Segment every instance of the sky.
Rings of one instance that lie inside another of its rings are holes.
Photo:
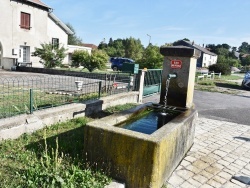
[[[244,42],[250,43],[250,26],[249,22],[250,18],[250,0],[40,0],[53,9],[53,13],[64,23],[70,23],[73,27],[77,36],[81,38],[84,43],[90,43],[98,45],[102,42],[108,43],[110,38],[114,40],[119,39],[125,39],[131,37],[141,40],[142,44],[146,47],[150,42],[154,45],[160,46],[166,43],[172,43],[178,40],[186,38],[194,42],[199,45],[216,44],[214,45],[226,43],[232,47],[239,47]]]

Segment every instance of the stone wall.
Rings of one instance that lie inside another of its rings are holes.
[[[31,133],[35,131],[43,128],[46,126],[50,126],[56,123],[66,121],[78,117],[82,117],[87,116],[105,109],[111,106],[114,106],[118,104],[137,103],[138,99],[138,92],[131,92],[127,93],[123,93],[115,95],[101,98],[103,99],[84,103],[77,103],[56,107],[38,111],[36,111],[32,114],[25,114],[9,118],[4,119],[0,119],[0,140],[9,139],[15,139],[25,133]]]

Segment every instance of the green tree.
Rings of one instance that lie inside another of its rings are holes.
[[[99,50],[93,50],[91,54],[86,51],[80,50],[82,51],[77,50],[73,52],[72,57],[72,65],[77,66],[81,65],[85,67],[85,68],[89,70],[89,72],[93,72],[95,69],[99,69],[100,70],[104,69],[108,60],[108,56],[105,51]]]
[[[78,45],[82,44],[82,39],[75,34],[75,31],[73,27],[70,23],[68,23],[66,24],[69,29],[70,27],[70,29],[74,34],[73,35],[69,35],[68,38],[68,44],[71,45]]]
[[[160,47],[168,47],[173,46],[173,43],[165,43],[165,44]]]
[[[122,39],[118,39],[113,41],[113,40],[111,37],[108,44],[104,42],[102,42],[98,45],[98,49],[104,50],[110,57],[124,57],[125,55],[125,51],[123,43],[123,40]]]
[[[241,62],[240,61],[240,60],[232,58],[228,58],[227,63],[231,66],[236,67],[240,67]]]
[[[241,59],[242,65],[243,66],[249,66],[250,64],[250,55],[249,55],[246,57]]]
[[[125,57],[130,58],[134,60],[137,60],[142,58],[142,54],[144,49],[142,44],[141,43],[140,39],[136,39],[131,37],[125,40]]]
[[[221,47],[219,49],[218,47],[215,51],[216,54],[222,56],[227,57],[225,58],[229,57],[229,50],[225,48]]]
[[[153,69],[162,68],[163,61],[164,57],[160,54],[160,50],[159,47],[151,44],[144,50],[143,55],[143,57],[135,62],[138,63],[140,67],[140,68],[144,68]]]
[[[209,71],[214,71],[216,73],[221,73],[223,75],[229,75],[231,74],[231,70],[229,65],[227,64],[222,63],[219,63],[215,64],[209,66]]]
[[[50,43],[42,43],[41,46],[41,48],[35,48],[35,50],[32,54],[32,56],[36,56],[41,58],[43,60],[43,64],[44,64],[46,68],[51,68],[62,65],[62,62],[63,60],[66,56],[66,49],[62,46],[55,46]]]
[[[223,43],[222,46],[222,48],[224,48],[228,50],[232,47],[228,45],[229,44]]]
[[[250,45],[246,42],[242,42],[241,46],[239,46],[238,51],[241,53],[247,54],[250,53]]]
[[[212,44],[207,44],[206,47],[208,49],[210,49],[208,50],[214,53],[216,53],[216,47],[217,49],[216,45]]]
[[[141,41],[139,39],[135,39],[131,37],[129,38],[123,39],[117,38],[119,39],[113,40],[111,37],[108,44],[103,42],[102,42],[98,45],[98,49],[102,49],[103,50],[111,57],[125,57],[130,58],[136,60],[141,58],[142,57],[142,53],[144,49],[142,43],[141,45]]]
[[[235,52],[237,51],[237,47],[232,47],[232,51]]]

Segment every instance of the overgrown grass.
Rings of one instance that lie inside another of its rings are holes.
[[[83,126],[87,123],[87,118],[79,118],[67,122],[54,125],[31,135],[24,135],[18,139],[3,141],[0,144],[0,187],[70,187],[103,187],[110,182],[110,178],[104,174],[109,173],[108,169],[103,169],[97,168],[97,166],[86,163],[86,155],[83,150]]]
[[[108,177],[109,173],[109,168],[102,169],[103,165],[95,164],[90,164],[87,162],[87,155],[84,151],[83,147],[84,143],[84,127],[88,121],[92,120],[88,118],[77,118],[63,123],[59,123],[38,131],[30,135],[26,134],[15,140],[5,140],[0,142],[0,187],[7,188],[36,187],[72,187],[101,188],[108,184],[112,179]],[[108,108],[105,112],[110,113],[114,113],[135,107],[137,104],[126,104]]]
[[[214,80],[206,79],[208,80],[198,81],[196,82],[195,87],[196,90],[206,91],[213,92],[217,92],[229,94],[236,94],[240,92],[241,88],[241,87],[238,82],[227,81],[230,80],[237,80],[242,79],[242,77],[237,75],[224,75],[219,78],[216,76]]]
[[[220,79],[217,80],[225,80],[223,81],[228,80],[235,80],[242,79],[242,76],[236,75],[232,75],[234,74],[230,75],[222,75]],[[242,75],[244,75],[243,73]]]
[[[3,118],[14,116],[19,114],[30,113],[30,91],[26,89],[22,89],[8,88],[8,90],[3,90],[0,94],[0,119]],[[77,95],[72,94],[72,95],[61,94],[57,94],[40,90],[35,90],[34,89],[33,94],[32,103],[33,111],[41,109],[53,107],[71,103],[76,102],[82,102],[87,100],[96,99],[98,98],[98,93],[94,93]]]
[[[111,107],[110,107],[103,111],[110,113],[114,113],[126,110],[134,107],[138,105],[134,103],[129,103],[122,105],[118,105]]]

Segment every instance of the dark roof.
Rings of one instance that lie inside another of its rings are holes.
[[[184,40],[180,40],[182,41],[178,41],[177,44],[178,46],[178,42],[179,43],[183,45],[183,43],[185,43],[189,46],[193,46],[192,47],[197,49],[205,53],[211,55],[216,56],[218,55],[214,53],[205,48],[202,47],[198,45],[193,42],[188,41]]]

